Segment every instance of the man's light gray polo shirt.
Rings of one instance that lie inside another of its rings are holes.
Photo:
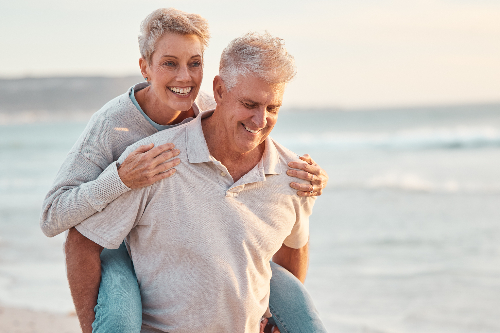
[[[297,155],[284,148],[268,137],[262,159],[255,167],[235,183],[224,166],[210,155],[201,126],[201,119],[212,113],[208,111],[189,123],[153,135],[138,142],[127,149],[118,161],[122,162],[126,156],[140,145],[151,143],[160,144],[172,141],[180,151],[181,164],[176,167],[176,176],[158,182],[149,187],[127,192],[108,205],[100,214],[95,214],[76,227],[82,234],[104,247],[117,249],[125,237],[140,286],[143,305],[143,332],[244,332],[258,333],[260,319],[267,309],[271,271],[269,261],[283,244],[298,249],[307,243],[309,234],[309,218],[315,198],[297,196],[289,184],[293,179],[286,174],[288,161],[297,160]]]

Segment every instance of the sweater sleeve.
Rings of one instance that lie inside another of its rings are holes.
[[[74,152],[69,154],[58,173],[55,181],[51,189],[44,200],[40,222],[41,228],[46,236],[52,237],[75,226],[87,218],[100,211],[117,198],[124,193],[130,190],[121,180],[118,174],[116,162],[112,163],[104,170],[98,165],[87,158],[82,154],[78,152]]]
[[[112,249],[117,249],[129,233],[137,224],[141,219],[143,213],[147,206],[148,201],[152,186],[136,189],[134,189],[122,195],[111,203],[98,214],[94,214],[75,227],[82,235],[105,248]]]

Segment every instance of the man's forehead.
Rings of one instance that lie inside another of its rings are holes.
[[[232,89],[239,100],[243,100],[250,101],[256,103],[265,103],[281,105],[283,97],[285,87],[285,83],[274,84],[270,84],[261,79],[255,80],[255,78],[241,78],[237,84],[236,89]]]

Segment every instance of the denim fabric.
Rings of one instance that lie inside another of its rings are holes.
[[[272,276],[270,287],[270,299],[269,303],[270,310],[273,316],[270,321],[275,323],[279,328],[281,333],[320,333],[327,332],[322,322],[310,296],[301,282],[292,274],[289,271],[275,263],[271,262]]]
[[[132,263],[125,246],[123,242],[118,249],[114,250],[104,249],[101,254],[101,261],[102,273],[97,305],[94,309],[95,313],[95,320],[92,325],[94,333],[140,333],[142,322],[142,308],[140,292]]]
[[[140,333],[142,321],[142,309],[140,293],[132,262],[123,243],[119,249],[114,250],[104,249],[101,254],[102,276],[99,290],[98,303],[95,309],[95,320],[92,325],[94,333]],[[273,316],[270,320],[275,322],[282,333],[322,333],[326,331],[314,306],[311,298],[300,281],[283,267],[271,262],[272,273],[270,297],[270,309]]]

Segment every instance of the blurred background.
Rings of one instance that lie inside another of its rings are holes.
[[[202,90],[210,92],[220,53],[230,40],[248,31],[266,31],[283,38],[298,67],[298,76],[288,85],[278,123],[271,136],[299,154],[309,153],[330,175],[328,187],[317,201],[311,221],[311,261],[306,284],[330,332],[408,333],[425,332],[500,332],[500,121],[500,2],[492,0],[352,1],[183,1],[179,2],[114,0],[77,2],[59,0],[0,2],[0,224],[0,305],[62,313],[74,311],[66,280],[62,249],[63,235],[47,239],[38,227],[41,204],[63,160],[93,112],[140,80],[137,39],[140,22],[154,9],[171,6],[206,17],[211,25],[212,39],[205,55],[205,75]]]

